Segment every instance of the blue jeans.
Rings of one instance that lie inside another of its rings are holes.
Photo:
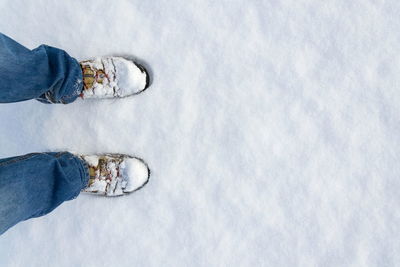
[[[32,50],[30,50],[8,37],[0,33],[0,103],[8,103],[34,99],[47,103],[61,103],[65,104],[73,102],[80,94],[83,88],[82,77],[82,71],[79,62],[70,56],[63,50],[45,45],[42,45]]]
[[[52,211],[63,202],[76,198],[82,189],[86,187],[89,178],[88,167],[86,163],[79,158],[67,152],[33,153],[22,156],[0,159],[0,235],[19,222],[32,218],[42,216]]]
[[[89,176],[87,164],[79,158],[67,152],[57,153],[34,153],[22,156],[0,159],[0,235],[19,222],[44,215],[50,212],[65,201],[75,198],[88,183]],[[8,37],[0,33],[0,103],[6,103],[22,101],[32,99],[36,99],[46,103],[70,103],[78,97],[82,88],[82,73],[79,63],[62,50],[44,45],[32,50],[27,49]]]

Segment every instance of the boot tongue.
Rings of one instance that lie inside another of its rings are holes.
[[[88,90],[92,88],[94,84],[96,75],[95,71],[90,65],[81,63],[82,74],[83,78],[83,82],[84,86],[83,90]]]
[[[118,96],[118,87],[116,79],[115,67],[113,62],[113,58],[96,58],[92,60],[84,61],[80,62],[83,76],[84,89],[80,97],[85,98],[93,97],[98,98],[110,98]]]

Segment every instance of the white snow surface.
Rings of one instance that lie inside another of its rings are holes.
[[[150,182],[142,189],[129,196],[110,199],[83,195],[62,205],[49,215],[20,223],[0,237],[0,266],[397,266],[400,262],[400,52],[400,0],[339,0],[213,1],[209,0],[179,1],[99,0],[77,1],[23,0],[19,1],[1,0],[0,30],[31,49],[43,43],[62,48],[79,60],[101,55],[133,55],[149,66],[154,80],[152,86],[141,95],[121,100],[79,101],[69,105],[45,105],[35,101],[0,105],[0,158],[38,151],[72,150],[84,154],[117,153],[133,154],[147,160],[152,172]]]

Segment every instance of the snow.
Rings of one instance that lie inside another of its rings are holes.
[[[138,93],[144,89],[146,85],[146,73],[141,71],[132,61],[129,61],[122,58],[114,57],[113,60],[116,67],[117,77],[116,75],[121,92],[120,94],[123,96],[128,96],[131,94]]]
[[[81,61],[99,55],[127,55],[136,57],[148,67],[154,80],[150,88],[135,97],[121,100],[79,101],[69,105],[46,105],[33,101],[0,106],[0,158],[37,151],[69,150],[85,154],[105,152],[131,154],[147,160],[152,172],[150,183],[130,196],[111,199],[84,195],[64,204],[47,216],[20,223],[0,237],[0,266],[396,266],[400,261],[400,163],[400,107],[399,0],[337,0],[219,1],[201,0],[188,1],[103,1],[25,1],[2,0],[1,5],[0,30],[31,49],[43,43],[62,48]]]
[[[130,179],[125,180],[122,186],[126,192],[131,192],[138,189],[143,186],[149,181],[150,175],[148,167],[142,160],[135,158],[128,158],[123,161],[120,165],[120,169],[123,177],[127,177]]]

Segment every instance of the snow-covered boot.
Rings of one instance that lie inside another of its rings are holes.
[[[121,57],[100,57],[93,59],[80,62],[83,74],[83,81],[84,87],[81,94],[81,98],[104,98],[125,97],[138,94],[146,89],[149,85],[149,75],[146,69],[138,63]]]
[[[89,179],[88,186],[83,191],[85,192],[109,196],[119,196],[139,190],[149,181],[150,171],[146,163],[141,159],[127,155],[119,154],[104,154],[102,155],[79,155],[80,158],[86,162],[89,168]]]

